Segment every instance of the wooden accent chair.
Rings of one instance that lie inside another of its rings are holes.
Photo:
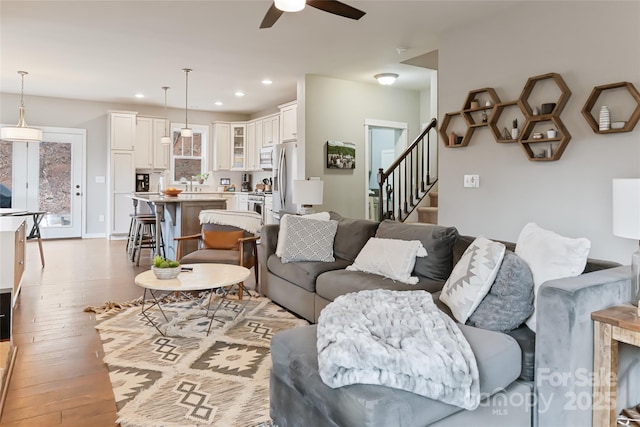
[[[259,237],[241,228],[229,225],[204,223],[200,234],[175,238],[177,245],[176,259],[182,264],[209,263],[218,263],[239,265],[254,270],[257,292],[259,288],[259,270],[257,244]],[[198,250],[184,255],[181,243],[187,240],[199,240]],[[239,299],[242,299],[242,286],[238,292]]]

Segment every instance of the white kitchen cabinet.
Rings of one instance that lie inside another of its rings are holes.
[[[127,236],[130,219],[129,214],[133,212],[133,207],[132,200],[128,197],[134,192],[135,180],[135,167],[134,152],[130,151],[120,151],[112,150],[111,155],[109,171],[110,202],[109,219],[110,228],[109,231],[110,237]]]
[[[263,133],[262,146],[267,147],[280,143],[280,114],[276,114],[264,117],[262,121],[263,123]]]
[[[108,115],[108,138],[111,150],[122,150],[133,151],[134,149],[136,137],[136,112],[110,112]]]
[[[156,118],[144,117],[137,117],[136,128],[136,140],[134,152],[135,154],[135,167],[143,169],[165,169],[169,167],[169,153],[170,145],[166,146],[160,143],[160,138],[165,134],[165,120]]]
[[[246,170],[246,123],[231,123],[231,170]]]
[[[231,170],[231,124],[224,122],[215,122],[213,125],[213,156],[211,164],[212,166],[212,170],[218,171]]]
[[[261,146],[258,142],[258,129],[262,131],[262,120],[247,122],[246,129],[246,159],[245,170],[256,171],[261,169],[259,163],[259,150]]]
[[[220,194],[220,198],[224,199],[226,203],[226,205],[225,209],[228,210],[235,210],[236,208],[235,195],[233,194]]]
[[[280,138],[281,142],[293,141],[297,140],[297,102],[293,101],[279,106],[280,110]]]
[[[238,193],[235,197],[236,206],[235,209],[241,211],[247,211],[248,209],[249,199],[249,195],[248,194]]]

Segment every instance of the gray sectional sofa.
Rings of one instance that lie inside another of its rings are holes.
[[[550,427],[591,426],[590,398],[592,385],[583,379],[585,371],[592,372],[593,332],[590,312],[630,300],[630,269],[611,262],[590,259],[582,276],[545,282],[537,296],[537,334],[523,326],[507,333],[495,332],[459,324],[478,361],[481,390],[484,400],[476,410],[469,411],[404,391],[382,386],[358,384],[332,389],[323,383],[318,373],[315,325],[279,333],[272,339],[271,414],[278,427],[297,426],[458,426],[465,425],[498,427],[533,426]],[[261,292],[275,302],[313,323],[317,322],[322,309],[340,295],[367,289],[424,290],[431,292],[438,307],[449,314],[447,306],[439,302],[439,292],[455,264],[475,238],[459,235],[456,228],[422,224],[403,224],[392,221],[377,222],[344,218],[332,212],[331,217],[339,222],[334,244],[335,262],[295,262],[283,264],[275,254],[279,225],[263,226],[260,246]],[[419,280],[418,285],[408,285],[368,273],[346,270],[370,237],[407,240],[421,240],[429,255],[425,258],[418,258],[413,273]],[[624,406],[625,400],[634,404],[640,399],[640,392],[632,388],[619,405]],[[639,359],[637,352],[627,352],[624,367]],[[512,243],[504,242],[511,251],[516,246]]]

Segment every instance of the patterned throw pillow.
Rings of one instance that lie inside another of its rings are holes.
[[[281,259],[282,263],[301,261],[314,261],[331,262],[335,261],[333,253],[333,245],[335,236],[337,229],[338,222],[333,220],[326,221],[314,219],[306,218],[302,216],[288,215],[284,215],[281,219],[280,229],[285,231],[286,239],[282,242],[281,255]]]
[[[506,248],[504,244],[492,241],[483,237],[478,237],[466,250],[461,258],[454,268],[441,293],[440,300],[447,305],[458,322],[464,324],[487,294],[496,277],[504,256]]]

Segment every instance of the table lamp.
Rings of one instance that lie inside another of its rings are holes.
[[[617,236],[631,239],[640,240],[640,178],[638,179],[613,179],[613,234]],[[640,247],[632,255],[631,263],[632,277],[631,303],[637,306],[640,299]]]
[[[298,213],[304,215],[314,213],[313,205],[318,205],[323,203],[323,181],[316,179],[311,179],[309,180],[294,180],[293,185],[293,203],[299,204]]]

